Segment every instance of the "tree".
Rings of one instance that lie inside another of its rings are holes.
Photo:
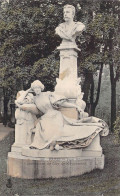
[[[114,124],[114,123],[116,119],[116,84],[120,77],[120,51],[119,53],[120,45],[120,34],[119,36],[120,28],[120,2],[118,1],[109,1],[111,2],[106,1],[103,5],[102,3],[102,11],[104,12],[106,25],[104,30],[105,30],[104,34],[105,43],[104,41],[105,46],[105,50],[107,57],[107,62],[109,65],[110,72],[111,90],[111,129],[113,132]]]
[[[102,74],[103,67],[104,61],[104,52],[102,51],[103,35],[101,31],[101,28],[102,14],[100,14],[100,2],[96,2],[98,3],[96,5],[94,1],[92,1],[91,8],[89,5],[86,9],[86,6],[85,8],[88,12],[87,23],[86,32],[85,30],[83,42],[81,45],[81,49],[80,64],[80,71],[82,70],[85,76],[85,81],[83,87],[84,95],[84,99],[86,103],[87,101],[87,112],[91,115],[95,115],[95,110],[99,100],[101,84]],[[97,75],[95,74],[99,74],[98,80],[98,84],[97,89],[95,86],[94,75]],[[99,69],[99,73],[98,71]]]

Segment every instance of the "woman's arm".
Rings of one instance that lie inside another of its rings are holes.
[[[16,105],[22,110],[28,112],[32,113],[33,114],[38,115],[40,113],[35,104],[25,104],[21,105],[17,103]]]
[[[78,110],[78,112],[83,112],[83,111],[76,103],[72,103],[65,101],[66,102],[62,102],[61,106],[67,108],[74,108]],[[58,104],[59,104],[59,103],[58,102]]]
[[[70,103],[68,99],[62,96],[58,95],[54,93],[52,93],[51,95],[50,93],[49,99],[50,97],[50,101],[53,107],[60,108],[60,107],[71,108],[75,108],[79,111],[84,111],[79,107],[80,106],[75,103]]]

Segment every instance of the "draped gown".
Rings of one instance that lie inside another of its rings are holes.
[[[102,137],[108,135],[109,130],[107,124],[102,120],[95,117],[91,117],[85,118],[80,120],[70,119],[66,117],[58,110],[58,106],[62,106],[63,103],[67,101],[67,99],[59,96],[54,93],[48,92],[42,92],[42,94],[40,98],[35,97],[35,104],[36,106],[43,114],[39,120],[36,126],[35,133],[35,135],[32,143],[31,146],[39,149],[43,149],[47,147],[51,142],[55,141],[60,145],[61,145],[66,148],[76,148],[87,147],[92,141],[96,136],[97,134],[101,133]]]

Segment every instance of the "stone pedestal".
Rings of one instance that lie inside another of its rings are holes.
[[[53,178],[68,177],[81,175],[87,172],[89,172],[95,169],[103,169],[104,167],[104,156],[102,153],[102,149],[100,145],[100,138],[98,134],[94,139],[92,143],[86,148],[78,149],[65,149],[57,151],[57,150],[50,151],[50,149],[45,149],[41,150],[35,149],[30,149],[29,146],[25,146],[18,149],[13,146],[12,147],[12,152],[9,152],[8,155],[7,172],[9,176],[20,178],[29,179]]]
[[[79,80],[77,74],[77,62],[78,52],[79,50],[76,45],[72,45],[72,44],[68,46],[63,44],[62,44],[57,48],[60,52],[60,62],[59,77],[60,78],[56,79],[57,83],[55,87],[55,92],[62,95],[67,97],[68,98],[77,98],[78,95],[81,90],[81,86],[79,84]]]
[[[58,156],[54,157],[55,156],[49,157],[41,157],[37,158],[28,156],[27,157],[20,154],[20,153],[11,152],[8,154],[8,158],[7,171],[8,175],[13,177],[27,179],[36,179],[49,178],[53,178],[68,177],[81,175],[88,172],[92,171],[94,169],[103,169],[104,167],[104,155],[93,157],[86,157],[76,156],[76,158],[72,152],[70,157],[62,157]]]
[[[77,50],[73,48],[67,49],[61,49],[63,48],[59,49],[60,51],[60,67],[59,74],[59,78],[63,80],[64,78],[69,76],[70,77],[75,79],[76,81],[77,77],[77,55],[78,57],[77,52]]]
[[[27,126],[26,123],[21,124],[23,125],[16,124],[15,127],[15,143],[22,146],[26,144],[26,139],[27,135],[26,130]]]

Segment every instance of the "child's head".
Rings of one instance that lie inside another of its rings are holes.
[[[18,92],[16,98],[17,99],[26,91],[22,90]]]
[[[25,98],[27,103],[29,104],[34,103],[34,97],[32,93],[28,93],[26,97]]]

